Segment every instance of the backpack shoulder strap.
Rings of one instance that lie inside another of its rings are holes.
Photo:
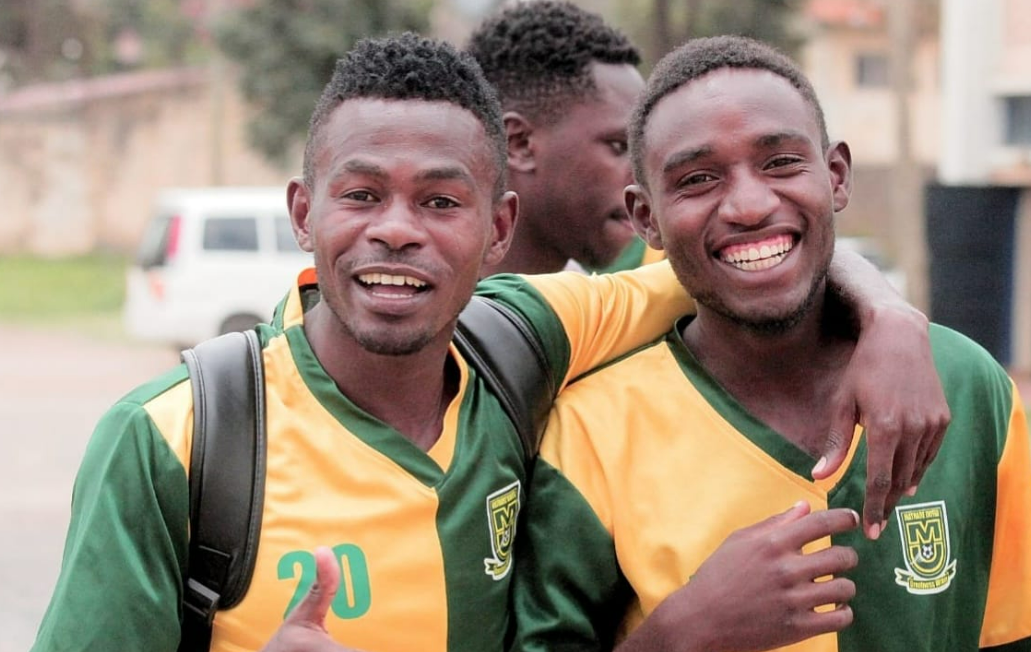
[[[216,611],[235,606],[247,591],[254,567],[263,506],[266,454],[266,436],[263,363],[261,345],[255,330],[225,334],[181,352],[191,378],[194,407],[194,429],[190,467],[190,544],[187,577],[185,581],[181,652],[209,650],[212,622]]]
[[[500,303],[482,296],[474,296],[458,318],[454,342],[468,362],[475,368],[495,394],[518,431],[528,462],[536,456],[550,407],[557,393],[542,346],[531,328],[521,316]]]

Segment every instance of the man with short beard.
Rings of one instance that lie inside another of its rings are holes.
[[[873,435],[857,431],[847,462],[831,476],[814,480],[809,473],[837,419],[829,402],[858,349],[851,321],[828,290],[827,272],[834,246],[834,214],[846,207],[851,191],[851,153],[845,142],[830,142],[817,96],[794,62],[769,47],[741,36],[692,40],[659,62],[635,110],[629,133],[636,183],[626,190],[626,204],[638,231],[651,246],[665,250],[678,278],[697,302],[697,314],[681,317],[667,336],[570,384],[557,399],[533,474],[514,595],[518,650],[719,652],[788,649],[798,652],[1031,651],[1031,453],[1026,416],[1015,385],[985,350],[956,332],[932,324],[931,344],[953,415],[943,445],[918,486],[864,536],[857,528]],[[818,521],[830,537],[815,539]]]

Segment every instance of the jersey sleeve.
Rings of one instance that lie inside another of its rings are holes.
[[[991,570],[989,578],[988,595],[980,644],[982,648],[1011,652],[1031,652],[1031,443],[1029,437],[1027,416],[1015,384],[1010,381],[1012,405],[1001,448],[1002,453],[998,463],[996,516]]]
[[[516,631],[512,652],[607,651],[612,649],[632,593],[619,567],[612,531],[611,509],[606,501],[602,481],[604,473],[585,433],[578,429],[575,414],[561,414],[556,410],[549,424],[530,484],[526,513],[517,542],[516,571],[513,582],[513,609]],[[575,477],[593,481],[590,502],[563,470],[568,464],[576,468]]]
[[[88,445],[73,487],[71,520],[57,584],[39,630],[32,652],[139,650],[154,652],[175,652],[179,642],[181,587],[188,552],[188,484],[185,470],[176,454],[161,436],[143,406],[123,401],[112,408],[100,421]]]
[[[481,282],[476,293],[498,300],[523,315],[536,332],[551,366],[556,386],[561,388],[572,379],[656,339],[672,328],[675,319],[693,310],[693,304],[666,261],[614,274],[587,275],[571,272],[526,276],[500,274]]]

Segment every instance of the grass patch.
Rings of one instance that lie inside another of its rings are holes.
[[[96,254],[55,259],[26,256],[0,256],[0,319],[14,323],[47,326],[82,325],[105,332],[117,330],[125,292],[126,257],[112,254]]]

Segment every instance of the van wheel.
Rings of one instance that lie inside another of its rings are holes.
[[[260,317],[248,314],[240,314],[236,315],[232,315],[223,322],[220,328],[219,334],[224,334],[230,332],[236,332],[249,330],[253,328],[259,323],[263,321]]]

